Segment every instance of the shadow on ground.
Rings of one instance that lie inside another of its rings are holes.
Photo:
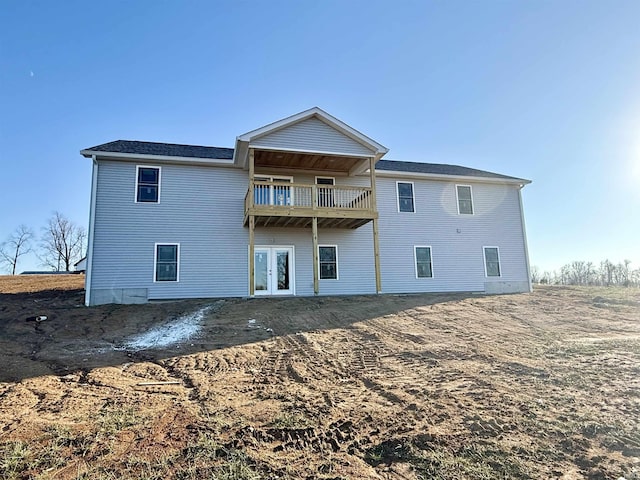
[[[276,336],[319,330],[347,328],[356,323],[422,306],[467,299],[472,294],[428,294],[406,295],[269,298],[237,299],[204,299],[151,303],[143,305],[108,305],[89,307],[83,306],[84,290],[46,290],[30,293],[0,294],[0,382],[15,381],[47,374],[64,375],[73,371],[140,361],[157,361],[166,358],[263,341]],[[196,334],[173,343],[162,345],[139,345],[132,341],[163,325],[166,332],[178,328],[183,318],[199,311],[204,313],[197,320],[199,327]],[[46,315],[46,320],[39,322],[33,318]]]

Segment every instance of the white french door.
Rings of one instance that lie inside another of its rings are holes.
[[[293,247],[276,247],[256,246],[254,250],[254,290],[256,295],[290,295],[294,293]]]

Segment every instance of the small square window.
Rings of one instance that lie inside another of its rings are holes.
[[[156,244],[155,261],[155,282],[178,282],[179,260],[179,244]]]
[[[338,279],[337,254],[337,246],[319,246],[319,269],[320,279]]]
[[[415,249],[416,275],[417,278],[432,278],[433,276],[432,264],[431,251],[431,247],[420,247],[416,246]]]
[[[136,202],[143,203],[159,203],[160,172],[160,167],[147,167],[137,166],[136,193]]]
[[[498,247],[484,247],[485,267],[487,277],[500,277],[501,273],[499,253]]]
[[[405,182],[397,182],[398,208],[399,212],[415,212],[414,203],[414,198],[413,183]]]
[[[471,186],[457,185],[456,188],[458,204],[458,214],[473,215],[473,206],[472,193]]]

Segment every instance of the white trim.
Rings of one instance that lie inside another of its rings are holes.
[[[81,150],[80,154],[86,157],[94,156],[99,157],[135,161],[144,161],[148,160],[155,161],[161,161],[183,163],[205,163],[222,166],[224,165],[233,166],[233,159],[218,159],[195,157],[169,156],[145,154],[130,153],[112,152],[92,150]]]
[[[318,280],[327,281],[335,281],[339,280],[339,274],[338,251],[338,245],[322,244],[323,245],[318,244]],[[321,261],[319,252],[321,247],[331,247],[335,248],[336,278],[334,279],[329,278],[325,279],[321,278],[321,270],[320,265]]]
[[[521,191],[522,193],[521,187],[518,191],[518,199],[519,203],[521,220],[524,248],[525,261],[527,274],[528,278],[529,292],[533,292],[530,266],[530,261],[528,251],[528,245],[526,229],[524,216],[524,212]]]
[[[457,175],[434,174],[402,171],[378,170],[376,168],[376,176],[387,177],[400,178],[431,179],[447,181],[472,181],[476,183],[513,184],[521,186],[532,183],[530,180],[520,179],[506,179],[487,177],[481,177]]]
[[[497,246],[483,246],[483,260],[485,273],[485,277],[488,278],[498,278],[502,277],[502,268],[499,247]],[[487,270],[487,266],[486,249],[496,249],[498,256],[498,263],[499,275],[495,276],[489,276]]]
[[[291,277],[290,281],[291,289],[290,287],[291,293],[273,294],[275,293],[265,294],[258,293],[255,289],[255,272],[254,275],[254,297],[259,296],[277,296],[296,295],[296,286],[295,275],[296,271],[295,264],[295,245],[254,245],[254,255],[257,250],[269,250],[269,261],[272,261],[271,254],[271,250],[284,249],[291,249],[291,260],[290,269]],[[248,260],[250,260],[250,245],[247,245],[248,251]],[[249,281],[250,277],[249,265],[248,266]],[[255,260],[254,262],[254,271],[255,269]]]
[[[433,257],[433,251],[432,246],[428,245],[414,245],[414,260],[415,278],[419,280],[430,279],[434,278]],[[417,252],[417,248],[429,248],[429,253],[431,272],[431,277],[419,277],[418,274]]]
[[[92,281],[93,253],[93,248],[95,232],[95,217],[97,194],[98,170],[98,163],[94,155],[92,158],[92,175],[91,194],[89,218],[88,244],[86,257],[87,261],[85,277],[85,305],[90,306],[91,285]]]
[[[416,213],[415,189],[415,187],[414,182],[404,181],[396,181],[396,192],[397,208],[397,212],[400,213]],[[408,212],[410,211],[405,212],[400,210],[400,204],[399,199],[400,201],[399,190],[399,183],[411,184],[412,186],[413,211]]]
[[[458,215],[471,216],[475,215],[475,211],[473,193],[472,187],[471,185],[461,184],[457,184],[455,185],[456,197],[457,209]],[[460,210],[460,202],[459,198],[458,187],[468,187],[470,192],[471,200],[471,213],[461,213]]]
[[[176,242],[156,242],[154,245],[154,252],[153,275],[153,283],[168,283],[172,284],[175,283],[179,283],[180,277],[180,243]],[[157,270],[157,253],[159,245],[166,246],[177,246],[176,259],[177,257],[176,274],[176,280],[156,280]]]
[[[135,184],[134,203],[149,204],[159,204],[160,202],[161,187],[162,171],[162,167],[155,165],[136,165]],[[139,171],[140,168],[153,168],[158,169],[158,187],[157,202],[144,202],[138,201],[138,193]]]

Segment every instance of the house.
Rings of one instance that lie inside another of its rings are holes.
[[[74,265],[74,272],[77,273],[85,273],[86,271],[87,258],[86,256],[77,261]]]
[[[235,149],[119,140],[82,150],[81,155],[92,159],[93,169],[86,279],[86,304],[133,303],[164,299],[270,295],[322,295],[464,291],[488,293],[530,292],[529,267],[521,191],[528,180],[459,166],[383,160],[387,148],[320,109],[316,107],[236,137]]]

